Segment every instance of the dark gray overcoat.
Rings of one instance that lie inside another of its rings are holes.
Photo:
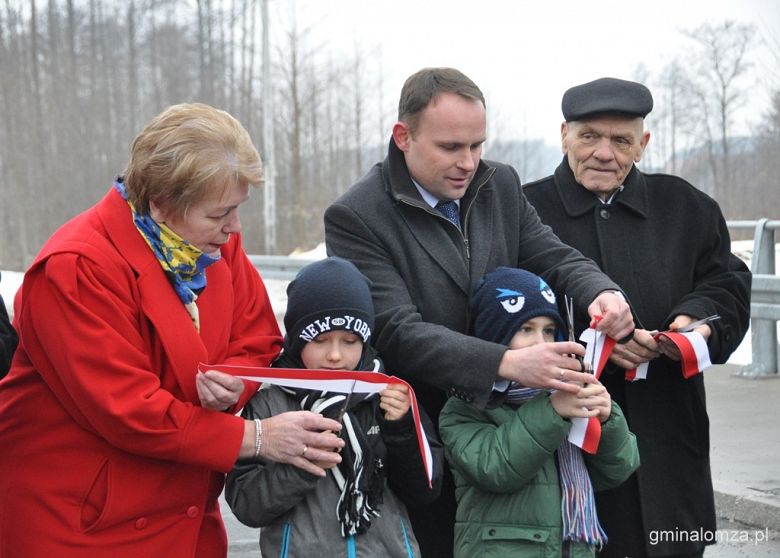
[[[482,406],[488,401],[505,347],[469,336],[470,326],[468,303],[472,287],[483,275],[499,266],[523,267],[543,277],[558,294],[570,293],[580,305],[582,313],[599,292],[618,288],[591,261],[557,239],[539,219],[522,194],[519,178],[512,167],[483,160],[461,202],[462,231],[423,201],[411,179],[402,153],[391,139],[387,159],[378,164],[325,211],[325,232],[328,254],[341,256],[353,262],[371,281],[376,320],[372,341],[387,365],[388,372],[410,380],[421,403],[435,423],[448,394]],[[420,513],[410,509],[413,525],[425,557],[451,555],[454,514],[454,490],[446,475],[439,504]]]
[[[676,315],[686,314],[699,318],[718,313],[722,319],[711,324],[713,331],[708,343],[712,363],[724,363],[741,342],[749,324],[751,274],[743,262],[731,253],[729,232],[717,202],[678,177],[661,174],[644,174],[634,167],[625,180],[624,188],[608,206],[576,182],[565,157],[553,176],[525,185],[524,192],[542,219],[564,241],[595,261],[628,295],[638,326],[648,330],[665,330]],[[679,363],[662,356],[650,362],[647,381],[625,382],[623,370],[611,365],[602,377],[614,400],[620,405],[639,444],[641,469],[623,486],[597,495],[599,516],[610,539],[605,556],[657,556],[695,552],[702,548],[701,542],[649,544],[651,530],[696,531],[716,528],[709,458],[709,421],[705,405],[704,372],[686,381],[682,376]]]

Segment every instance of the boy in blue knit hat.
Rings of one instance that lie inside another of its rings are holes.
[[[406,385],[389,385],[378,394],[332,392],[274,386],[259,390],[241,413],[248,419],[262,419],[285,411],[308,410],[344,422],[340,435],[345,439],[341,463],[331,468],[327,477],[318,477],[289,464],[243,460],[228,475],[225,490],[226,500],[238,519],[249,526],[262,527],[261,556],[384,556],[392,558],[420,556],[405,505],[424,505],[439,496],[443,463],[443,450],[430,420],[420,408],[420,416],[433,457],[432,489],[428,485],[427,473],[421,457]],[[273,365],[280,368],[382,371],[382,362],[369,344],[375,316],[367,278],[351,262],[335,256],[305,266],[287,288],[288,302],[284,320],[286,332],[284,351]],[[306,458],[306,446],[301,457]]]
[[[456,398],[449,398],[440,416],[440,432],[456,484],[457,509],[454,544],[456,557],[491,556],[552,556],[591,557],[607,540],[596,516],[593,491],[619,485],[639,466],[639,456],[634,436],[628,429],[623,414],[600,383],[586,384],[576,393],[528,388],[515,384],[509,386],[504,402],[494,408],[479,409]],[[538,344],[565,340],[565,330],[552,289],[538,276],[524,270],[499,267],[476,284],[471,300],[474,336],[514,348],[523,348]],[[597,455],[587,455],[567,441],[572,418],[597,416],[603,425]]]

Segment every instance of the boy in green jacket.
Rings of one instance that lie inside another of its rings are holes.
[[[526,388],[516,384],[510,385],[501,404],[492,408],[479,409],[456,398],[449,399],[440,416],[440,431],[456,485],[457,510],[454,545],[456,557],[489,556],[509,556],[590,557],[608,540],[596,517],[593,491],[620,485],[640,464],[635,437],[629,430],[621,410],[599,382],[585,385],[576,393]],[[523,348],[538,344],[563,340],[565,329],[556,305],[554,293],[540,277],[523,270],[500,267],[477,283],[471,299],[474,335],[513,348]],[[597,416],[603,427],[596,455],[587,455],[567,440],[572,418]]]

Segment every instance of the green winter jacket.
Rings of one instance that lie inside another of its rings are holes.
[[[490,557],[561,557],[563,552],[560,484],[555,452],[568,435],[571,423],[554,412],[547,392],[542,392],[519,408],[505,405],[490,409],[481,410],[456,398],[449,399],[440,416],[440,433],[445,446],[445,453],[454,475],[458,503],[455,530],[455,558]],[[602,434],[597,455],[584,455],[595,491],[619,485],[640,465],[635,436],[629,431],[621,409],[613,402],[611,416],[602,426]],[[591,557],[595,554],[589,546],[579,543],[567,543],[570,557]]]

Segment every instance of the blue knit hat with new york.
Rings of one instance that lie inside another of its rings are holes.
[[[332,256],[305,266],[287,287],[288,303],[284,321],[286,331],[285,350],[292,356],[299,357],[303,346],[322,333],[334,330],[344,330],[353,332],[360,337],[366,347],[369,343],[374,324],[374,313],[370,290],[370,281],[350,262],[339,257]]]

